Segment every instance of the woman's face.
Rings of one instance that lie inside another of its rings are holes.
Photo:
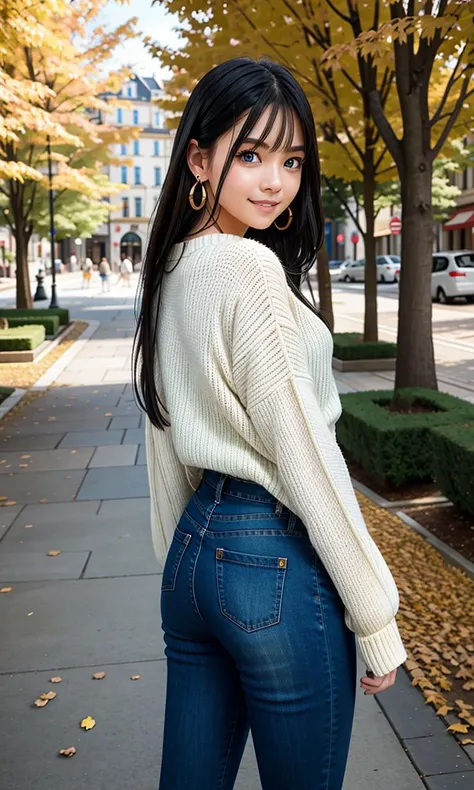
[[[268,228],[280,215],[285,214],[277,224],[285,225],[288,218],[287,208],[293,201],[301,185],[302,163],[305,155],[302,128],[299,119],[294,114],[294,133],[289,149],[271,150],[278,136],[281,120],[281,112],[265,141],[252,151],[265,126],[270,112],[268,108],[238,150],[224,183],[219,199],[220,210],[217,215],[217,220],[222,232],[243,236],[249,227],[261,230]],[[218,139],[212,159],[206,158],[206,152],[199,149],[196,140],[191,140],[188,151],[188,163],[193,173],[204,183],[208,196],[208,208],[212,206],[226,158],[245,120],[241,118],[235,128]],[[206,213],[196,231],[206,224],[208,217]],[[198,202],[200,198],[200,189],[196,189]]]

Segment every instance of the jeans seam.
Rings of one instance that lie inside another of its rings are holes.
[[[329,747],[329,755],[326,786],[326,790],[328,790],[330,778],[332,770],[333,752],[333,729],[334,721],[333,698],[333,686],[331,652],[328,641],[326,624],[325,607],[324,600],[320,590],[318,572],[316,567],[316,579],[319,597],[320,599],[320,607],[322,619],[324,639],[328,663],[329,684],[330,696],[330,724]]]
[[[234,738],[236,732],[240,709],[242,704],[243,697],[243,693],[240,689],[240,694],[237,709],[235,718],[232,729],[229,745],[227,752],[226,758],[221,781],[219,783],[217,790],[221,790],[223,789],[227,771],[229,759]]]
[[[209,514],[206,518],[206,522],[205,526],[201,530],[201,535],[199,547],[196,556],[193,569],[192,578],[192,582],[191,589],[193,601],[197,612],[202,621],[205,622],[199,609],[195,592],[195,574],[198,560],[201,550],[204,537],[207,530],[214,511],[218,503],[219,502],[215,501],[210,509]]]

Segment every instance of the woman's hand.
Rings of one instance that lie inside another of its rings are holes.
[[[396,679],[397,669],[393,669],[390,673],[380,677],[374,676],[373,672],[366,670],[368,674],[360,679],[361,686],[364,690],[364,694],[372,695],[383,691],[394,685]]]

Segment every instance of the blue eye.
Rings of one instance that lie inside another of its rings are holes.
[[[247,151],[242,151],[237,154],[236,156],[241,159],[244,163],[251,164],[255,162],[255,160],[251,158],[249,159],[244,157],[252,157],[257,156],[256,152],[249,150],[245,150]]]

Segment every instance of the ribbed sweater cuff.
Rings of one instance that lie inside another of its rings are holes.
[[[374,675],[379,677],[387,674],[405,662],[407,657],[398,629],[395,619],[393,619],[387,626],[380,631],[368,637],[357,637],[361,655],[366,664],[366,668],[373,671]]]

